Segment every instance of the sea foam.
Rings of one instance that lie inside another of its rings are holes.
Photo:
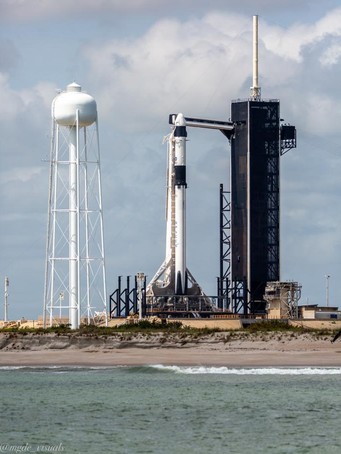
[[[185,366],[179,366],[153,365],[152,368],[162,371],[167,371],[182,374],[209,374],[232,375],[341,375],[341,368],[339,367],[294,367],[270,367],[248,368],[231,368],[224,366],[219,367],[211,366],[193,366],[189,367]]]

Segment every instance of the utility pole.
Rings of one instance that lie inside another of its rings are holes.
[[[8,294],[9,281],[8,277],[5,277],[4,297],[4,321],[7,322],[8,320],[8,298],[9,292]]]

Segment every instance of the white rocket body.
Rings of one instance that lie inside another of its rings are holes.
[[[175,205],[175,289],[176,295],[182,295],[186,294],[187,285],[186,268],[186,186],[186,139],[187,135],[186,128],[186,123],[183,114],[178,114],[175,122],[174,137],[174,183]]]
[[[174,193],[174,186],[173,182],[174,176],[174,147],[173,132],[168,136],[167,145],[167,183],[166,206],[166,243],[165,260],[164,264],[169,264],[174,254],[173,247],[174,242],[173,237],[173,229]],[[172,269],[168,268],[166,274],[166,281],[169,282],[170,278],[171,270]]]
[[[190,118],[185,118],[183,113],[170,115],[170,122],[173,126],[172,132],[167,136],[168,142],[167,156],[168,160],[167,172],[166,229],[166,249],[165,260],[160,267],[148,285],[146,291],[147,295],[158,298],[169,303],[168,297],[180,297],[178,301],[183,301],[181,297],[191,297],[194,307],[198,301],[197,297],[203,297],[204,304],[209,304],[205,294],[188,269],[186,261],[186,191],[187,187],[186,178],[186,152],[187,126],[203,127],[221,129],[227,129],[225,122],[212,122],[204,120],[197,120]]]

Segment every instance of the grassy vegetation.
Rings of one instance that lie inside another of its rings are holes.
[[[252,324],[245,330],[248,332],[254,334],[262,334],[266,335],[267,333],[280,334],[287,334],[291,333],[291,337],[296,337],[297,335],[308,334],[318,338],[325,337],[333,336],[335,334],[335,330],[339,330],[339,328],[331,329],[316,329],[308,328],[301,326],[294,326],[285,321],[279,320],[269,320],[265,321]]]
[[[29,327],[21,328],[18,326],[5,327],[1,329],[0,330],[1,333],[19,333],[24,334],[24,335],[29,333],[40,334],[44,334],[53,333],[60,334],[71,333],[72,331],[69,324],[62,324],[58,326],[54,326],[50,328],[31,328]]]
[[[217,328],[201,328],[185,327],[182,323],[178,321],[171,323],[162,323],[158,320],[141,320],[135,323],[128,323],[114,327],[110,327],[90,325],[83,325],[77,330],[73,330],[66,324],[44,329],[42,328],[27,328],[21,329],[17,326],[0,329],[2,333],[38,334],[76,335],[93,336],[108,336],[120,333],[126,337],[133,334],[154,335],[159,333],[176,335],[182,338],[189,336],[194,339],[220,332],[226,337],[226,341],[238,338],[246,338],[259,334],[260,339],[265,340],[272,334],[278,335],[292,334],[289,336],[294,337],[307,333],[316,337],[331,336],[335,334],[335,330],[327,329],[310,329],[299,326],[295,326],[289,325],[286,321],[276,320],[268,320],[250,324],[248,327],[237,331],[222,330]]]
[[[78,330],[72,330],[69,325],[62,325],[45,328],[24,328],[20,329],[18,326],[0,329],[0,332],[28,334],[28,333],[45,334],[54,333],[58,335],[68,334],[91,335],[112,335],[116,333],[145,334],[165,333],[184,334],[191,334],[195,336],[206,335],[221,331],[218,329],[200,328],[200,329],[184,327],[181,322],[165,323],[161,323],[158,321],[141,320],[135,323],[127,323],[114,327],[110,327],[90,325],[82,325]]]
[[[246,328],[249,332],[253,333],[276,332],[274,333],[281,332],[290,332],[303,333],[312,331],[300,326],[295,326],[289,325],[286,321],[278,320],[268,320],[264,321],[250,324],[248,328]]]

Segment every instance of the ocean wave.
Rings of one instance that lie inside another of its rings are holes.
[[[88,370],[103,370],[119,368],[125,367],[127,366],[86,366],[64,365],[49,365],[51,366],[45,365],[22,365],[20,366],[0,366],[0,371],[13,371],[17,370],[28,371],[41,371],[64,372],[81,371]]]
[[[0,366],[0,371],[21,371],[63,373],[68,373],[86,371],[101,371],[123,369],[126,373],[130,373],[134,374],[139,373],[149,374],[168,373],[195,375],[215,374],[216,375],[309,375],[341,375],[341,367],[249,367],[243,367],[211,366],[188,366],[166,365],[158,364],[156,365],[132,366],[123,365],[103,366],[48,365],[44,366],[30,366],[26,365]]]
[[[230,375],[341,375],[341,367],[285,367],[271,367],[249,368],[231,368],[224,366],[217,367],[213,366],[179,366],[153,365],[152,368],[160,371],[177,373],[182,374],[207,374]]]

